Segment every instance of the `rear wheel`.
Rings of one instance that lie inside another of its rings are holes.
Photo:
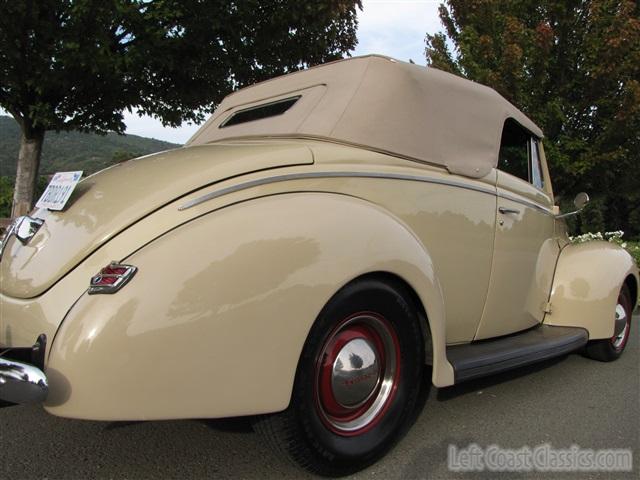
[[[614,335],[609,339],[596,340],[588,342],[585,350],[588,357],[601,361],[613,361],[620,357],[628,341],[630,332],[633,307],[629,288],[624,284],[618,298],[614,313],[615,323]]]
[[[411,420],[422,381],[423,341],[416,309],[402,285],[373,279],[363,279],[345,287],[333,297],[323,310],[312,328],[303,350],[298,367],[290,407],[283,412],[257,418],[253,426],[278,450],[299,466],[314,472],[331,476],[345,475],[366,467],[386,453],[405,430]]]

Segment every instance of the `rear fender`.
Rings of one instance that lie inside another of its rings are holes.
[[[623,249],[617,245],[602,240],[578,244],[570,244],[561,251],[557,264],[550,300],[551,313],[547,314],[543,323],[550,325],[581,327],[588,331],[590,340],[608,338],[612,337],[614,331],[615,309],[619,293],[625,281],[634,281],[638,286],[638,270],[631,256]],[[637,288],[632,292],[632,296],[637,292]]]
[[[433,352],[433,382],[439,386],[453,384],[453,371],[445,356],[444,307],[440,288],[428,252],[399,221],[377,206],[349,196],[317,193],[296,193],[270,196],[240,203],[206,214],[163,235],[125,260],[139,268],[133,280],[114,295],[84,295],[74,306],[58,331],[50,352],[48,372],[51,392],[46,407],[53,415],[107,420],[221,417],[265,413],[285,410],[290,400],[296,368],[307,335],[320,310],[338,289],[353,279],[368,272],[387,272],[402,278],[416,292],[428,316]]]

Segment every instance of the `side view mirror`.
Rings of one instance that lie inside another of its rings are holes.
[[[579,211],[583,209],[590,200],[589,196],[586,192],[581,192],[576,195],[576,196],[574,200],[574,205],[578,210]]]
[[[574,205],[577,210],[570,212],[564,214],[556,215],[556,218],[563,218],[575,215],[581,212],[588,203],[590,199],[588,194],[584,192],[579,192],[576,196],[574,200]]]

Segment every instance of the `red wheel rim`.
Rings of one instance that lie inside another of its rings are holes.
[[[361,312],[344,319],[330,333],[326,338],[316,361],[315,376],[315,404],[318,415],[326,427],[334,433],[344,436],[352,436],[362,434],[374,427],[384,416],[396,393],[400,374],[400,349],[397,335],[392,325],[381,315],[369,312]]]
[[[618,352],[623,350],[628,340],[630,331],[631,313],[630,303],[625,295],[621,291],[615,310],[615,322],[617,323],[623,321],[625,322],[623,329],[619,333],[615,334],[611,337],[611,343],[614,349]]]

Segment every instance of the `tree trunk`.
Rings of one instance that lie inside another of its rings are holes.
[[[15,217],[28,214],[33,207],[35,190],[37,185],[38,173],[45,131],[42,129],[34,129],[22,127],[21,140],[18,161],[11,217]]]

